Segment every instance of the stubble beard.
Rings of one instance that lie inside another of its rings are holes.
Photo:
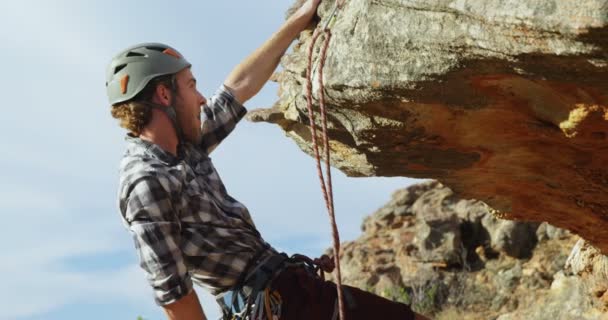
[[[195,115],[184,117],[183,112],[184,108],[181,104],[182,102],[176,99],[175,103],[175,107],[178,114],[177,115],[178,121],[185,141],[197,145],[201,143],[202,137],[202,129],[199,125]],[[200,113],[199,118],[200,120]]]
[[[202,132],[201,127],[199,127],[196,120],[192,119],[190,119],[190,123],[187,127],[182,124],[184,123],[181,124],[184,135],[184,138],[186,141],[196,145],[200,143],[202,138]]]

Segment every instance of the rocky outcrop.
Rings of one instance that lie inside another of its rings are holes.
[[[411,304],[415,310],[438,319],[493,319],[506,320],[519,319],[538,320],[543,319],[562,320],[579,319],[583,320],[600,319],[608,309],[608,258],[569,232],[546,224],[519,222],[496,219],[484,203],[474,200],[464,200],[455,196],[451,190],[437,182],[429,182],[395,192],[389,203],[364,220],[362,227],[363,233],[357,240],[343,244],[341,259],[343,282],[393,299]]]
[[[438,179],[465,198],[479,199],[498,211],[501,217],[518,220],[545,221],[578,234],[608,254],[608,0],[548,0],[544,1],[466,0],[348,0],[332,28],[333,34],[324,71],[333,165],[351,176],[401,176]],[[250,120],[276,123],[307,153],[312,153],[305,99],[307,52],[311,34],[303,33],[293,52],[282,59],[283,71],[275,77],[280,84],[279,100],[272,108],[251,113]],[[324,23],[334,1],[325,0],[319,10]],[[318,58],[315,58],[314,78],[318,76]],[[445,222],[447,230],[454,226]],[[527,230],[510,230],[516,233]]]

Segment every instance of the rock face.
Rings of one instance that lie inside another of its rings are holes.
[[[543,1],[469,0],[348,0],[336,19],[324,71],[324,76],[333,165],[351,176],[401,176],[438,179],[464,197],[479,199],[499,211],[504,218],[533,221],[546,221],[579,234],[608,254],[608,0],[547,0]],[[311,139],[306,108],[306,85],[307,49],[311,41],[311,32],[303,33],[293,52],[282,59],[283,71],[275,77],[280,84],[279,100],[272,108],[251,112],[250,120],[277,123],[306,152],[311,154]],[[322,24],[327,20],[333,1],[325,0],[319,10]],[[314,78],[316,92],[319,44],[316,48]]]
[[[343,244],[341,259],[343,282],[393,299],[411,304],[415,310],[438,319],[497,319],[502,320],[521,319],[536,320],[605,319],[601,316],[608,311],[608,258],[581,240],[574,246],[578,238],[569,232],[546,224],[519,222],[496,219],[484,203],[474,200],[463,200],[456,197],[451,190],[437,182],[430,182],[395,192],[389,203],[363,221],[363,234],[359,239]]]

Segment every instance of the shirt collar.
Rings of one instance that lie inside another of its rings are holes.
[[[159,160],[169,165],[174,165],[178,163],[183,157],[183,149],[180,145],[178,148],[178,155],[177,157],[163,149],[158,145],[148,141],[132,135],[128,135],[124,138],[128,142],[127,153],[130,155],[140,154],[141,155],[147,155],[151,157]]]

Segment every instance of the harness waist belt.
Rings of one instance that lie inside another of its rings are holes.
[[[289,259],[287,255],[283,253],[272,255],[264,261],[256,266],[248,275],[244,280],[242,288],[246,295],[250,295],[254,291],[258,291],[266,287],[268,283],[275,275],[281,268],[284,263]]]

